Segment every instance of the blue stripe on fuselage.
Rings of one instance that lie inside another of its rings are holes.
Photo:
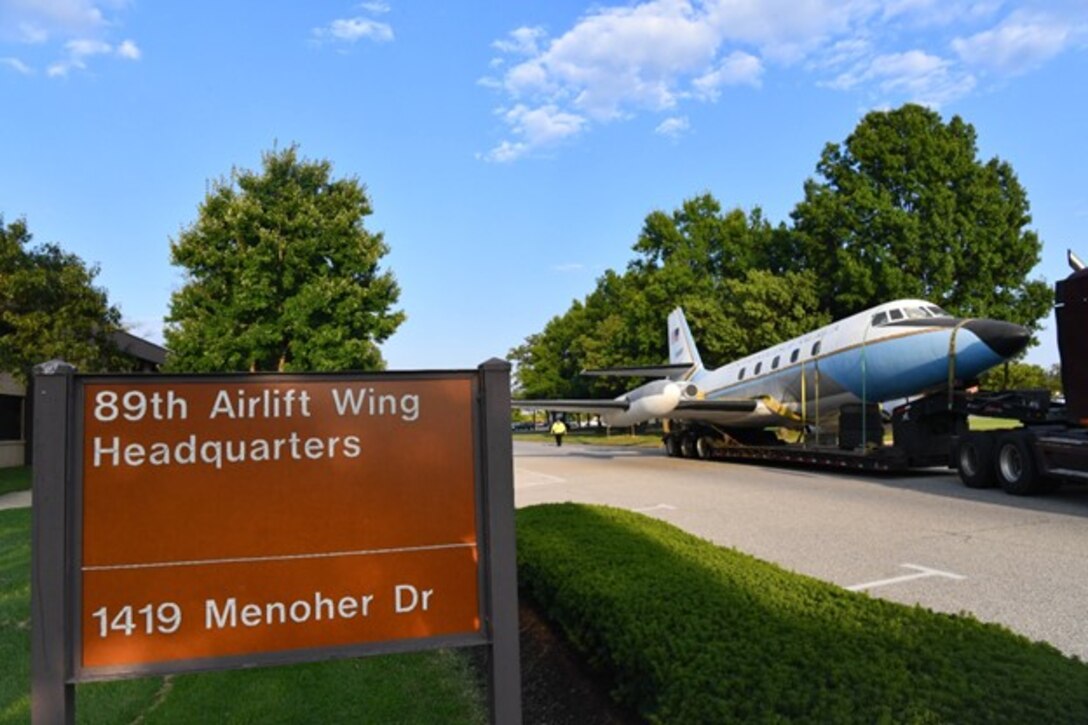
[[[829,378],[858,398],[873,401],[884,401],[907,397],[947,382],[950,338],[954,328],[946,327],[877,340],[820,357],[817,361],[821,378]],[[955,376],[961,380],[971,379],[1005,360],[968,330],[960,326],[956,331],[956,353]],[[796,379],[800,371],[800,364],[708,392],[708,399],[749,397],[768,393],[786,383],[780,377],[785,376]],[[814,360],[805,363],[812,372]],[[863,360],[866,373],[863,380]]]
[[[909,396],[947,381],[949,370],[950,339],[954,329],[945,328],[885,339],[832,354],[820,361],[820,373],[828,376],[860,398],[875,401],[885,401]],[[972,379],[986,370],[1002,362],[1003,358],[967,329],[960,327],[956,333],[955,356],[955,377],[961,380]]]

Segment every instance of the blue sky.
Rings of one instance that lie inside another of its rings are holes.
[[[1045,251],[1036,274],[1051,282],[1066,275],[1065,248],[1088,253],[1088,4],[1081,0],[735,0],[622,2],[231,2],[119,0],[0,0],[0,212],[7,222],[25,216],[37,242],[52,241],[102,267],[99,279],[134,331],[156,341],[182,272],[169,264],[169,241],[194,220],[209,183],[236,168],[259,168],[261,151],[297,142],[305,156],[332,160],[336,176],[356,176],[367,186],[375,211],[365,225],[385,234],[408,320],[382,348],[391,369],[462,368],[505,353],[592,289],[606,268],[623,269],[647,213],[672,209],[692,195],[710,191],[727,207],[760,205],[772,221],[787,220],[826,142],[844,140],[866,111],[918,100],[976,126],[981,156],[1008,159],[1026,188]],[[1048,364],[1058,359],[1051,328],[1028,360]]]

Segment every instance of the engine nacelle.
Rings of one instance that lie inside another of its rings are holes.
[[[630,404],[627,410],[604,413],[601,417],[603,422],[608,426],[619,427],[631,426],[648,420],[665,416],[674,410],[684,394],[684,386],[671,381],[659,380],[645,384],[622,397]]]

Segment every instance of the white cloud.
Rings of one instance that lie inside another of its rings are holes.
[[[870,40],[863,37],[852,37],[834,43],[820,54],[809,62],[809,69],[826,70],[833,70],[851,64],[856,63],[864,58],[873,56],[873,48]]]
[[[576,114],[563,111],[553,105],[546,105],[535,108],[519,104],[509,109],[501,109],[501,117],[518,140],[502,142],[484,156],[485,160],[500,162],[512,161],[536,149],[551,147],[582,132],[586,124],[586,119]]]
[[[327,27],[313,29],[313,35],[319,39],[329,39],[351,43],[364,39],[372,40],[376,42],[388,42],[394,39],[393,28],[388,24],[362,17],[353,17],[333,20]]]
[[[538,42],[546,37],[546,33],[542,27],[521,27],[509,33],[507,38],[494,41],[492,46],[501,52],[528,56],[537,55],[540,51]]]
[[[987,20],[1000,10],[1004,0],[886,0],[881,15],[881,21],[900,21],[912,28],[929,28],[947,26],[958,22]]]
[[[99,40],[85,39],[76,39],[69,41],[65,44],[65,48],[72,57],[84,58],[95,55],[109,54],[113,47],[109,44]]]
[[[97,56],[110,55],[127,60],[138,60],[141,56],[141,52],[133,41],[127,39],[117,46],[96,39],[81,38],[68,41],[65,45],[66,57],[49,65],[47,72],[48,77],[65,77],[73,70],[86,70],[88,59]]]
[[[714,0],[706,3],[708,20],[720,32],[722,39],[757,46],[762,56],[790,64],[801,59],[814,49],[825,44],[828,38],[848,32],[855,24],[873,12],[873,0]]]
[[[1088,37],[1088,11],[1083,0],[641,0],[609,4],[595,5],[563,31],[550,35],[534,24],[519,26],[491,44],[503,57],[491,60],[491,74],[478,83],[500,94],[504,106],[549,110],[549,117],[564,112],[580,119],[576,130],[563,138],[643,113],[666,111],[671,118],[681,118],[684,104],[727,102],[735,86],[761,88],[771,73],[805,73],[820,87],[867,96],[867,104],[912,101],[941,106],[975,91],[979,69],[990,68],[1010,73],[1029,71],[1070,47],[1088,48],[1073,38]],[[537,142],[514,118],[503,116],[510,135],[485,156],[492,160],[511,160],[532,154]],[[1015,8],[1024,4],[1049,7],[1047,22]]]
[[[962,60],[968,63],[1012,75],[1025,73],[1041,65],[1063,51],[1069,44],[1077,29],[1070,25],[1050,18],[1032,17],[1017,13],[996,26],[968,37],[957,37],[952,42],[952,47]]]
[[[725,86],[744,85],[759,87],[764,68],[760,59],[742,51],[735,51],[721,61],[719,65],[709,72],[695,79],[692,84],[700,96],[716,101],[720,95],[720,89]]]
[[[857,66],[852,70],[840,75],[828,85],[841,90],[849,90],[861,85],[873,85],[882,93],[933,106],[939,106],[963,96],[973,89],[976,82],[974,76],[956,68],[949,60],[917,50],[881,55]]]
[[[391,11],[391,7],[387,3],[378,1],[366,2],[360,3],[359,7],[364,10],[373,14],[384,14]]]
[[[12,69],[17,72],[23,75],[32,75],[35,71],[18,58],[10,57],[0,58],[0,64]]]
[[[29,43],[44,43],[56,37],[69,37],[75,35],[85,35],[103,29],[108,23],[100,7],[106,3],[89,0],[0,0],[0,33],[3,37]]]
[[[133,40],[125,40],[116,48],[116,52],[119,57],[131,60],[139,60],[143,54]]]
[[[718,42],[715,32],[685,0],[656,0],[632,7],[604,8],[586,16],[568,32],[552,40],[534,56],[508,70],[504,78],[506,89],[514,98],[530,98],[538,95],[549,96],[550,101],[566,101],[580,112],[601,121],[621,117],[630,108],[665,109],[676,104],[682,77],[704,70],[713,60]],[[533,35],[534,43],[543,38]]]
[[[529,151],[529,147],[524,142],[513,142],[508,140],[504,140],[493,149],[486,154],[478,155],[482,160],[498,163],[507,163],[519,159]]]
[[[0,40],[42,46],[38,53],[49,77],[64,77],[74,70],[86,70],[91,58],[107,56],[129,60],[139,60],[141,53],[134,40],[128,39],[115,46],[109,40],[110,32],[121,23],[115,16],[128,4],[127,0],[0,0]]]
[[[654,132],[674,140],[678,139],[690,130],[690,123],[687,117],[668,117],[655,128]]]
[[[353,44],[360,40],[368,40],[379,43],[394,41],[394,31],[390,24],[362,16],[352,17],[335,19],[326,26],[315,28],[311,31],[313,37],[318,41],[340,42]],[[384,0],[371,0],[358,4],[358,8],[372,15],[380,15],[390,12],[391,8]]]

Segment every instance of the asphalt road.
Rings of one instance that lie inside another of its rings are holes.
[[[954,474],[937,472],[905,476],[865,476],[669,458],[660,450],[567,445],[560,448],[539,443],[514,442],[516,505],[566,501],[606,504],[646,513],[697,535],[804,574],[887,599],[947,612],[970,612],[983,621],[998,622],[1032,639],[1049,642],[1064,652],[1088,660],[1088,486],[1069,486],[1051,497],[1014,498],[999,490],[966,490]]]

